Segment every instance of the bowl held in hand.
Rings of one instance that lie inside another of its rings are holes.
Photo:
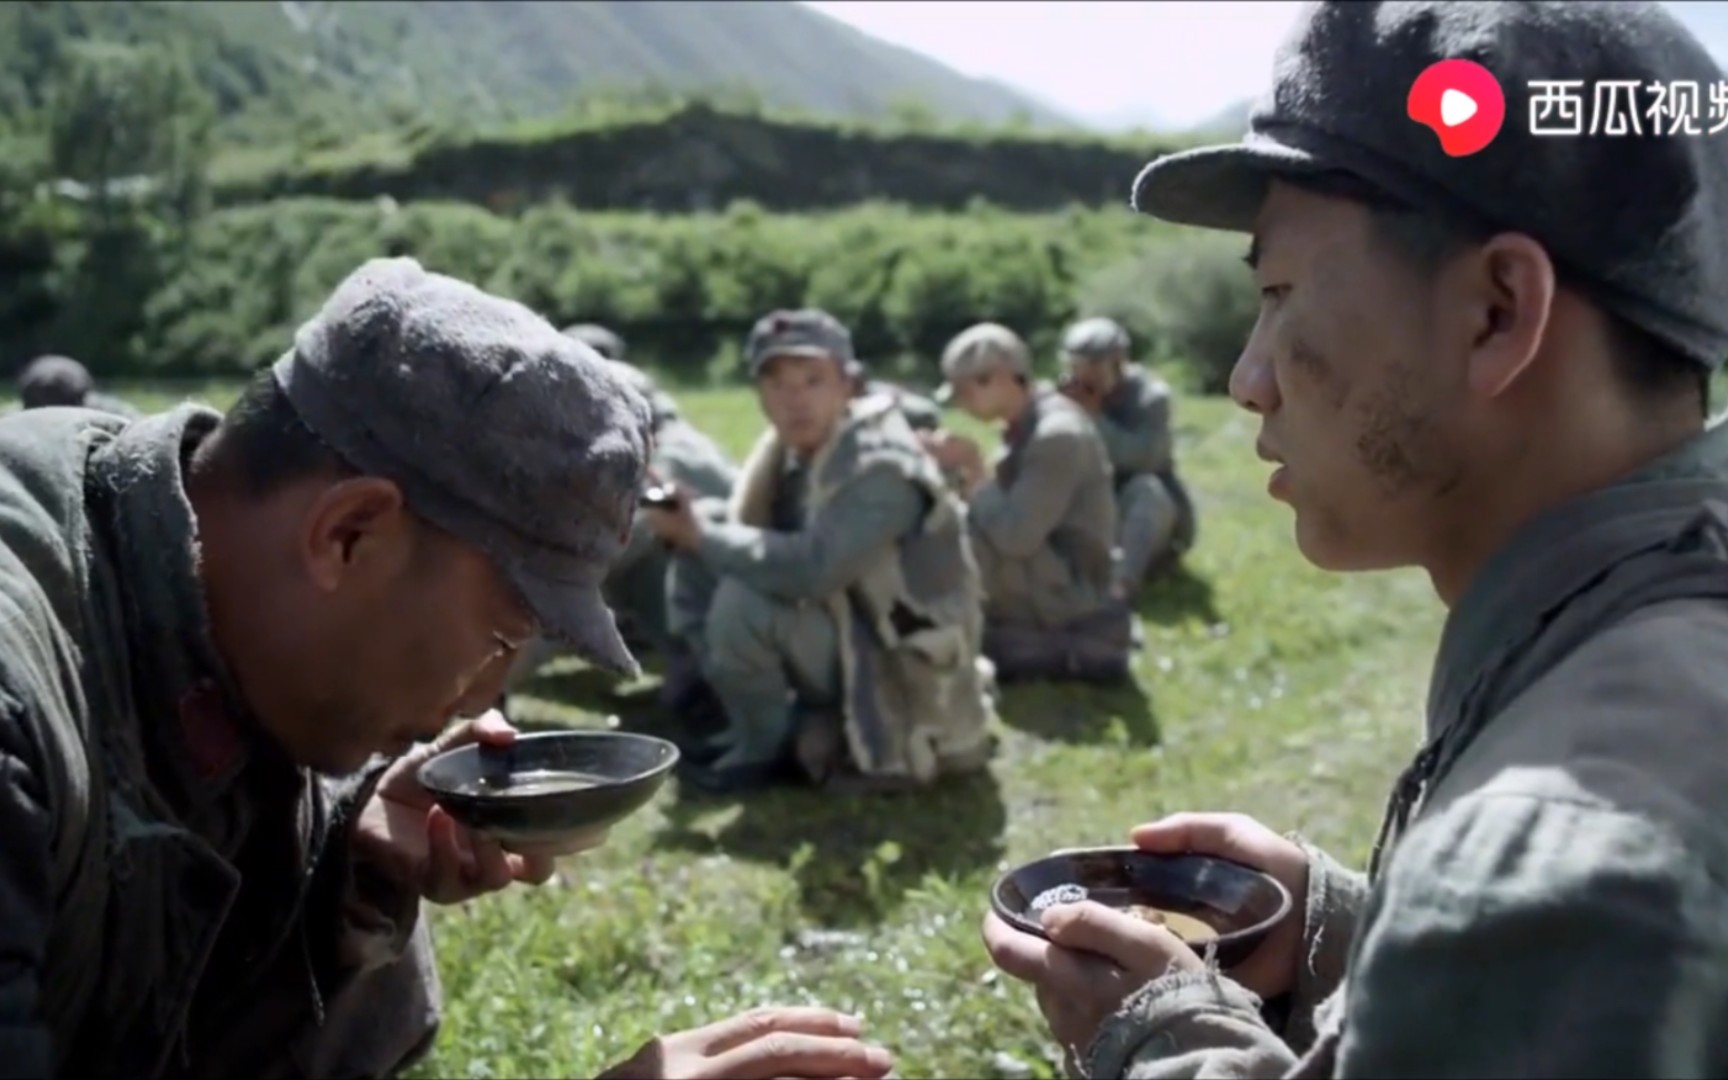
[[[1211,948],[1220,966],[1231,968],[1247,957],[1292,910],[1292,899],[1282,884],[1262,872],[1233,861],[1196,854],[1172,855],[1152,854],[1129,846],[1065,850],[1020,866],[1001,876],[991,888],[991,905],[998,917],[1023,932],[1046,938],[1041,922],[1042,912],[1053,905],[1091,900],[1163,925],[1203,955]]]
[[[609,828],[645,806],[662,786],[680,757],[677,748],[666,740],[635,733],[611,731],[561,731],[519,735],[508,747],[469,743],[428,760],[419,770],[419,781],[445,811],[467,828],[496,840],[505,849],[523,854],[571,853],[603,843]]]

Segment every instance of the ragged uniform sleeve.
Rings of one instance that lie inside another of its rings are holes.
[[[822,506],[807,527],[795,532],[778,532],[734,522],[705,522],[698,557],[715,573],[734,577],[761,593],[787,600],[813,600],[825,598],[855,582],[882,549],[916,528],[928,505],[928,497],[912,481],[891,468],[878,468],[859,476]]]
[[[1341,1076],[1503,1077],[1717,1075],[1723,1060],[1718,1031],[1728,1008],[1728,892],[1707,868],[1709,860],[1651,817],[1559,799],[1487,791],[1466,796],[1418,825],[1401,841],[1367,915],[1357,960],[1348,984],[1348,1007],[1338,1069]]]

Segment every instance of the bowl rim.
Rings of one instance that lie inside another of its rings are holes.
[[[1136,855],[1152,858],[1197,858],[1231,865],[1258,876],[1274,887],[1279,900],[1277,908],[1270,916],[1251,925],[1219,935],[1210,942],[1222,944],[1267,931],[1289,917],[1294,907],[1294,898],[1287,887],[1266,871],[1235,859],[1194,851],[1172,852],[1149,852],[1132,845],[1063,848],[1020,863],[999,874],[990,889],[990,904],[996,915],[1015,930],[1044,936],[1042,928],[1030,929],[1036,925],[1023,914],[1011,911],[1001,896],[1002,887],[1016,874],[1034,865],[1060,857],[1089,854],[1118,855]]]
[[[658,745],[666,755],[664,760],[637,773],[622,777],[610,778],[580,790],[585,791],[622,788],[648,780],[672,770],[681,758],[681,751],[671,740],[643,733],[626,731],[571,729],[518,733],[512,745],[539,740],[562,739],[615,739],[634,740]],[[543,792],[523,794],[480,794],[452,789],[429,779],[428,772],[434,764],[456,754],[472,750],[478,755],[482,745],[475,741],[447,749],[429,758],[416,769],[416,778],[422,788],[435,797],[445,796],[482,802],[513,802],[540,799],[556,799],[568,796],[571,792]]]

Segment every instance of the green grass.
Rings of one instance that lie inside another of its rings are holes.
[[[897,1052],[900,1076],[1060,1076],[1059,1065],[1029,992],[994,973],[977,937],[988,885],[1002,867],[1063,845],[1122,842],[1130,825],[1181,809],[1239,809],[1280,828],[1298,828],[1347,859],[1364,858],[1390,781],[1414,747],[1440,612],[1422,577],[1409,572],[1340,578],[1307,567],[1291,543],[1289,511],[1264,496],[1265,467],[1252,457],[1253,420],[1217,398],[1180,403],[1180,454],[1201,504],[1201,540],[1184,576],[1167,583],[1143,604],[1148,638],[1133,692],[1043,687],[1010,690],[1003,707],[1002,747],[989,775],[911,797],[847,800],[791,790],[739,801],[687,798],[673,784],[649,810],[619,826],[607,848],[569,863],[554,883],[433,912],[448,1010],[443,1034],[418,1076],[591,1076],[650,1037],[765,1003],[818,1002],[864,1014],[871,1035]],[[651,680],[616,688],[569,664],[552,666],[531,689],[524,722],[592,723],[611,711],[632,717],[651,697]],[[680,395],[688,414],[739,455],[753,442],[759,422],[753,399],[739,391],[691,391]],[[226,405],[220,386],[207,399]]]

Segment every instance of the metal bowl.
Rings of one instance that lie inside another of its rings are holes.
[[[519,735],[509,746],[470,744],[446,752],[422,764],[417,777],[437,803],[458,822],[514,851],[571,850],[602,838],[608,828],[644,807],[662,787],[680,757],[677,748],[667,740],[630,732],[560,731]]]
[[[1265,873],[1229,860],[1194,854],[1173,855],[1151,854],[1130,846],[1061,851],[1011,870],[994,882],[990,900],[996,915],[1023,932],[1047,938],[1040,921],[1043,909],[1056,904],[1091,900],[1119,910],[1142,906],[1200,921],[1217,935],[1209,940],[1190,940],[1198,952],[1213,946],[1220,966],[1231,967],[1245,959],[1294,908],[1286,887]],[[1186,938],[1179,925],[1171,925],[1172,931]]]

